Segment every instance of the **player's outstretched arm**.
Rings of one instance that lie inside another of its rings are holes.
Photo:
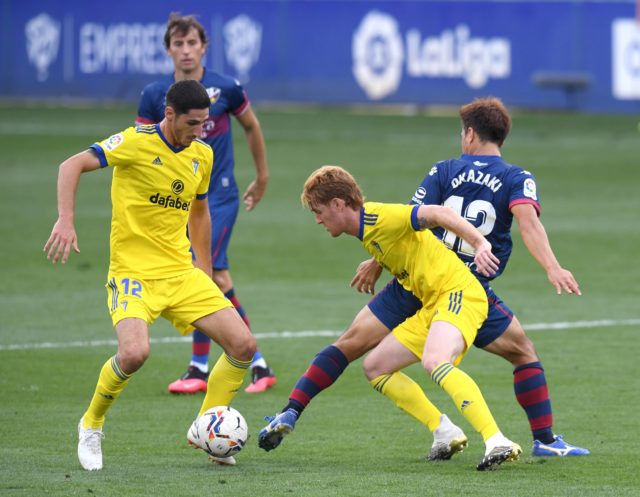
[[[436,205],[421,205],[418,210],[418,221],[423,229],[439,226],[457,235],[474,247],[475,251],[474,261],[478,272],[488,277],[494,275],[498,268],[499,260],[491,251],[491,245],[477,229],[470,223],[450,208]]]
[[[254,161],[256,172],[256,179],[251,182],[247,188],[243,196],[243,201],[247,210],[250,211],[260,202],[266,190],[269,176],[266,154],[266,148],[260,123],[252,109],[249,106],[246,111],[237,118],[243,128],[248,146]]]
[[[365,293],[373,295],[375,292],[375,284],[379,278],[382,272],[382,268],[374,258],[361,262],[358,267],[355,275],[350,284],[350,287],[355,287],[358,292]]]
[[[208,201],[205,197],[204,199],[193,199],[188,221],[189,238],[195,257],[195,266],[205,272],[208,276],[212,277],[212,272],[211,253],[210,249],[211,243],[211,219]]]
[[[558,295],[562,294],[563,291],[569,294],[582,295],[578,284],[571,272],[561,267],[553,252],[545,229],[538,217],[535,208],[529,204],[519,204],[512,207],[512,212],[518,223],[521,236],[525,245],[532,256],[546,272],[549,281],[555,288]]]
[[[72,247],[76,253],[80,253],[74,223],[75,194],[77,190],[82,173],[98,169],[100,165],[99,159],[92,150],[86,150],[71,157],[60,165],[57,186],[57,196],[58,218],[46,243],[43,250],[47,254],[47,258],[55,264],[59,260],[65,265]]]

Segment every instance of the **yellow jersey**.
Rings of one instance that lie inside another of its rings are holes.
[[[109,273],[136,276],[142,279],[162,279],[179,275],[193,267],[186,227],[192,200],[206,198],[213,164],[213,151],[209,145],[197,139],[188,147],[174,147],[166,140],[158,124],[131,127],[100,142],[95,143],[91,148],[97,153],[101,167],[114,167],[111,190],[112,212]]]
[[[466,287],[475,281],[475,277],[459,258],[428,230],[420,231],[417,216],[418,205],[386,204],[367,201],[361,211],[359,237],[365,248],[380,264],[397,278],[399,283],[421,300],[424,306],[432,306],[441,294]]]

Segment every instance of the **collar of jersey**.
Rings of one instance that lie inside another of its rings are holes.
[[[158,123],[154,125],[158,134],[162,140],[174,153],[178,153],[187,147],[175,147],[168,142],[166,138],[162,132],[160,128],[160,124]]]
[[[361,241],[363,241],[364,229],[364,216],[365,210],[363,206],[360,211],[360,225],[359,229],[358,238]]]
[[[494,155],[478,155],[466,154],[462,154],[460,157],[461,159],[466,160],[476,159],[481,160],[491,160],[500,159],[501,157],[502,156]]]
[[[199,81],[201,84],[205,77],[207,71],[205,66],[203,66],[203,73],[202,77]],[[171,78],[171,79],[174,84],[177,80],[175,78],[175,73],[176,72],[172,73]]]

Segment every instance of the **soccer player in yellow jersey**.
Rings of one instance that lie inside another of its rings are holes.
[[[74,201],[81,174],[106,167],[113,167],[110,263],[106,286],[108,295],[107,303],[118,340],[118,352],[106,361],[100,372],[94,395],[78,426],[79,434],[78,457],[85,470],[100,470],[103,466],[101,444],[106,413],[136,371],[141,368],[149,355],[149,327],[159,315],[170,321],[183,334],[190,333],[197,327],[218,343],[224,350],[208,378],[209,386],[199,413],[218,405],[229,405],[239,389],[256,348],[255,339],[235,309],[211,279],[210,235],[211,225],[207,194],[213,163],[213,149],[198,138],[209,115],[210,99],[204,87],[196,80],[176,82],[168,91],[164,120],[158,124],[127,129],[91,146],[89,150],[74,155],[61,164],[58,179],[58,217],[44,250],[52,261],[66,263],[71,249],[79,253],[74,221]],[[215,462],[235,464],[234,458],[226,458]],[[187,437],[190,443],[200,447],[189,431]]]
[[[465,265],[430,232],[422,230],[437,225],[456,233],[476,249],[475,261],[479,271],[489,274],[497,269],[499,261],[491,252],[491,245],[478,230],[451,209],[436,205],[418,206],[365,202],[359,186],[348,172],[338,166],[324,166],[312,174],[305,183],[301,202],[315,214],[316,222],[323,225],[334,238],[345,233],[359,238],[365,248],[378,262],[395,276],[403,287],[413,292],[422,302],[423,308],[399,326],[378,345],[364,361],[365,374],[374,388],[387,396],[402,408],[407,398],[403,389],[405,384],[398,370],[420,361],[433,380],[451,397],[459,411],[482,436],[486,446],[485,454],[477,468],[483,470],[492,468],[505,461],[518,459],[522,449],[501,433],[478,387],[471,377],[457,367],[474,339],[478,329],[486,318],[488,307],[486,292]],[[466,447],[467,439],[462,430],[452,425],[459,432],[452,439],[457,451]],[[433,405],[432,412],[425,413],[437,427],[441,413]]]

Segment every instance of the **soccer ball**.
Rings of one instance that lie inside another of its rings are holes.
[[[228,457],[237,454],[245,445],[249,435],[247,423],[241,413],[229,406],[217,406],[208,410],[200,416],[196,422],[196,433],[201,448],[211,455],[218,457]]]

